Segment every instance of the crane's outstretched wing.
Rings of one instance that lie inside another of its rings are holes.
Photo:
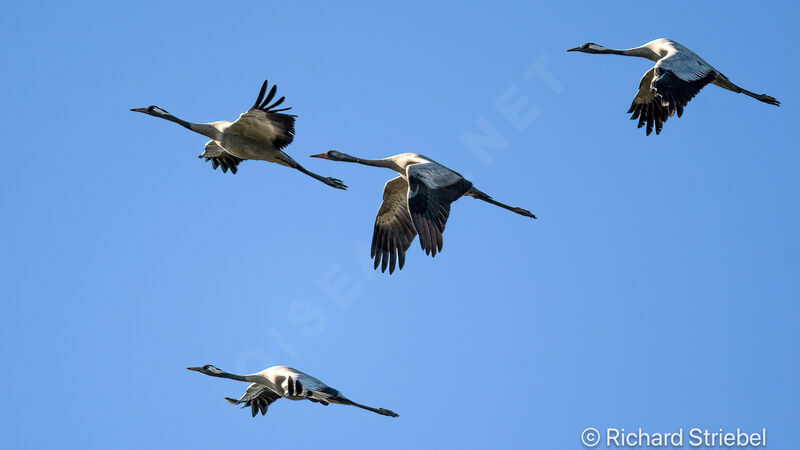
[[[236,134],[258,141],[270,142],[276,149],[283,149],[293,141],[295,130],[294,131],[295,115],[278,113],[284,111],[292,108],[274,109],[284,101],[285,97],[282,97],[273,103],[269,104],[275,96],[277,87],[275,84],[265,97],[268,82],[265,80],[254,105],[231,124],[227,131]]]
[[[643,76],[640,82],[639,90],[634,98],[628,113],[632,113],[631,120],[639,119],[637,127],[640,128],[647,124],[646,134],[649,135],[652,131],[654,126],[657,135],[661,132],[663,124],[668,118],[671,115],[668,108],[662,105],[661,101],[651,91],[651,85],[655,70],[655,68],[651,68]]]
[[[408,193],[409,185],[403,177],[397,177],[388,181],[384,188],[383,201],[378,212],[374,227],[371,249],[371,256],[374,260],[374,269],[381,265],[381,271],[385,272],[388,265],[390,275],[395,269],[396,263],[401,270],[405,261],[405,253],[410,246],[417,233],[409,211]]]
[[[654,67],[644,75],[640,83],[640,89],[629,111],[633,113],[631,119],[639,118],[638,128],[647,123],[646,134],[650,135],[655,124],[656,134],[660,133],[663,123],[671,116],[677,112],[678,117],[682,116],[684,109],[692,98],[704,87],[716,78],[717,71],[692,52],[687,49],[682,51],[678,51],[658,61]]]
[[[261,384],[253,383],[247,389],[240,399],[238,400],[226,397],[225,400],[234,405],[244,403],[242,408],[251,407],[252,417],[254,417],[258,414],[259,410],[263,416],[266,414],[269,405],[281,397],[280,395],[270,389],[266,386]]]
[[[199,157],[212,162],[213,169],[221,168],[224,173],[230,170],[233,174],[237,173],[239,163],[244,160],[228,153],[216,141],[212,140],[206,143],[204,151]]]
[[[441,252],[443,244],[442,236],[450,210],[450,204],[462,196],[472,187],[472,183],[464,178],[459,174],[445,167],[435,163],[411,164],[406,170],[409,184],[408,199],[408,204],[413,223],[419,236],[421,246],[426,253],[435,256],[437,251]]]

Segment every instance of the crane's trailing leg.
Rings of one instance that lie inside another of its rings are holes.
[[[379,414],[385,416],[394,417],[398,417],[398,414],[390,410],[382,408],[375,408],[357,403],[345,398],[340,398],[336,400],[338,400],[341,404],[354,406],[359,408]]]
[[[537,218],[534,214],[529,211],[522,208],[510,206],[494,200],[492,197],[473,187],[466,193],[463,195],[469,196],[503,208],[518,214],[535,219]]]
[[[780,102],[771,96],[764,94],[758,94],[742,88],[731,82],[730,80],[723,76],[718,76],[713,83],[725,89],[738,93],[742,93],[762,102],[780,107]]]
[[[328,185],[337,189],[346,190],[348,187],[341,180],[331,177],[324,177],[314,173],[298,165],[296,169],[307,175],[308,175]]]
[[[330,186],[337,189],[346,190],[348,187],[340,180],[335,178],[322,176],[308,170],[294,160],[285,153],[281,152],[278,162],[279,163],[295,169]]]

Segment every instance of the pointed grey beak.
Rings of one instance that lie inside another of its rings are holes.
[[[579,51],[581,50],[581,47],[576,47],[574,48],[569,49],[565,50],[568,52]]]
[[[133,108],[129,111],[144,113],[147,111],[147,108]]]
[[[187,370],[197,371],[198,372],[202,372],[202,368],[200,367],[187,367]]]
[[[310,155],[310,157],[318,158],[327,159],[327,155],[324,153],[320,153],[322,154],[318,154]]]

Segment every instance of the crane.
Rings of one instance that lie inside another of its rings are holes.
[[[418,233],[422,250],[433,257],[442,250],[443,243],[442,236],[450,210],[450,204],[463,196],[470,196],[527,217],[537,219],[530,211],[498,202],[476,188],[460,174],[422,155],[414,153],[404,153],[376,160],[362,159],[330,149],[327,153],[312,155],[312,157],[386,168],[396,171],[401,175],[388,181],[384,188],[383,201],[379,209],[374,227],[371,251],[375,270],[380,264],[382,273],[388,268],[391,275],[397,265],[401,270],[405,262],[405,253]]]
[[[306,169],[282,150],[293,141],[295,132],[294,127],[296,115],[281,113],[291,108],[276,108],[286,100],[283,96],[270,105],[275,96],[277,88],[274,84],[267,95],[268,81],[264,81],[256,100],[252,107],[233,122],[227,121],[218,121],[206,123],[194,123],[185,121],[176,117],[160,107],[152,105],[144,108],[134,108],[130,110],[170,121],[211,139],[205,145],[204,151],[199,157],[211,162],[214,169],[220,167],[223,172],[230,170],[234,175],[237,171],[239,163],[245,160],[259,160],[277,163],[295,169],[332,187],[344,190],[348,188],[339,179],[321,176]]]
[[[251,383],[239,399],[225,398],[228,403],[236,405],[243,404],[242,408],[249,407],[253,418],[260,412],[265,416],[269,405],[281,398],[298,401],[306,400],[326,406],[330,403],[353,406],[382,415],[392,417],[399,417],[396,413],[390,410],[382,408],[375,408],[354,402],[342,395],[340,391],[330,387],[321,381],[298,370],[285,366],[273,366],[259,372],[247,375],[238,375],[223,371],[212,365],[206,365],[199,367],[190,367],[186,369],[199,372],[209,376],[224,378]]]
[[[688,48],[670,39],[659,38],[638,47],[627,49],[610,49],[591,42],[578,47],[568,49],[567,52],[580,52],[594,54],[612,54],[645,58],[655,62],[654,66],[646,72],[641,79],[638,91],[627,113],[632,113],[631,120],[638,120],[638,129],[646,125],[646,135],[650,135],[654,128],[657,135],[662,131],[663,123],[676,113],[680,118],[688,103],[701,89],[710,83],[731,91],[744,94],[770,105],[780,106],[780,102],[769,95],[755,93],[738,86]]]

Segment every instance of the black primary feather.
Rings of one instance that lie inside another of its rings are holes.
[[[277,85],[273,85],[266,98],[261,103],[258,107],[258,109],[264,109],[267,104],[273,99],[276,93],[277,89]]]
[[[426,253],[435,257],[436,253],[441,251],[443,247],[443,240],[442,236],[450,211],[450,204],[465,194],[472,186],[472,182],[460,177],[457,182],[447,186],[439,186],[432,188],[413,177],[409,177],[409,186],[408,203],[413,222],[420,239],[420,245]]]
[[[637,103],[633,101],[627,113],[632,113],[631,120],[638,119],[637,128],[646,127],[646,135],[650,135],[654,129],[657,135],[662,131],[664,123],[675,114],[680,118],[690,100],[704,87],[715,79],[716,73],[712,71],[702,78],[692,81],[685,81],[681,79],[671,71],[655,66],[655,79],[650,86],[653,97],[648,103]]]
[[[258,107],[261,102],[266,91],[267,86],[268,82],[266,79],[262,85],[262,86],[255,102],[251,109],[255,109],[258,108]]]
[[[232,174],[236,174],[238,170],[238,166],[240,162],[245,160],[229,154],[224,154],[219,156],[213,157],[205,157],[199,156],[207,161],[211,161],[213,169],[220,167],[225,174],[229,169]]]
[[[250,109],[257,109],[266,112],[272,112],[285,111],[291,109],[291,107],[275,110],[274,108],[282,104],[286,97],[282,97],[270,105],[269,104],[275,96],[277,91],[277,85],[273,85],[269,92],[265,97],[266,90],[269,82],[265,80],[260,90],[255,103]]]

